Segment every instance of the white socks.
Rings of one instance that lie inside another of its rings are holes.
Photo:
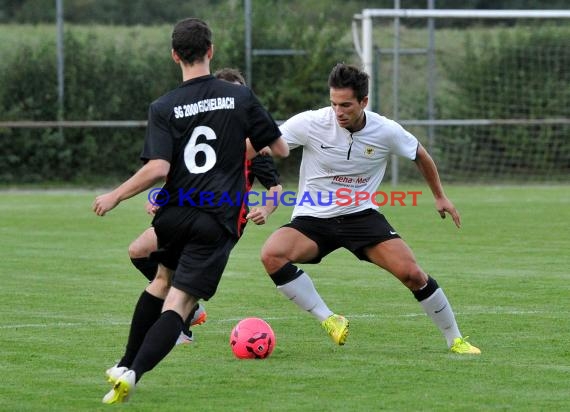
[[[321,322],[333,314],[316,290],[312,281],[304,271],[302,274],[292,281],[276,287],[280,292],[302,309],[310,313]],[[451,347],[454,339],[461,336],[452,308],[445,294],[441,288],[437,288],[433,294],[420,302],[425,312],[437,326],[445,337],[448,347]]]
[[[294,302],[298,306],[304,310],[309,312],[321,322],[333,314],[317,292],[311,279],[304,271],[301,275],[292,281],[283,285],[277,286],[277,289],[290,300]]]
[[[461,337],[461,334],[459,330],[450,304],[442,289],[438,288],[432,295],[420,302],[421,305],[426,313],[433,321],[444,335],[447,341],[448,346],[450,348],[455,338]]]

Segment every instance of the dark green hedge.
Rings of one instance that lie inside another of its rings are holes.
[[[69,31],[65,39],[66,60],[65,65],[65,120],[106,120],[145,119],[149,102],[176,84],[178,73],[157,50],[136,51],[116,47],[112,44],[105,44],[99,39],[88,36],[82,40]],[[120,178],[127,176],[140,166],[138,158],[145,129],[67,128],[61,130],[55,129],[1,129],[2,153],[0,157],[0,180],[6,183],[56,181],[62,182]],[[47,41],[35,48],[23,47],[16,55],[14,60],[5,65],[1,82],[0,106],[2,111],[2,120],[57,120],[58,108],[55,46],[52,41]]]
[[[146,120],[149,103],[167,91],[177,86],[180,81],[180,69],[170,60],[169,37],[171,28],[165,26],[165,42],[146,42],[136,29],[124,39],[115,39],[112,34],[98,36],[69,28],[65,34],[65,87],[64,120]],[[144,128],[86,128],[40,129],[0,128],[0,182],[7,184],[47,182],[97,183],[124,179],[140,167],[139,156],[144,136]],[[312,46],[312,55],[293,58],[273,57],[256,57],[253,88],[277,120],[307,108],[307,103],[314,106],[327,101],[326,77],[338,54],[327,49],[334,32],[307,28],[301,36],[289,39],[279,32],[267,34],[265,41],[279,40],[284,46],[302,49]],[[58,109],[55,43],[53,39],[45,39],[39,46],[31,47],[25,46],[13,53],[14,58],[2,63],[2,76],[0,80],[0,120],[57,120]],[[228,66],[240,68],[243,64],[243,38],[238,25],[213,30],[226,41],[215,42],[215,56],[212,69]]]
[[[453,56],[446,66],[445,79],[454,86],[438,99],[439,118],[516,118],[569,117],[570,30],[562,26],[514,30],[500,39],[489,39],[480,46],[468,45],[465,56]],[[146,120],[147,104],[180,82],[179,68],[170,60],[169,49],[170,26],[164,26],[163,38],[151,42],[135,28],[122,39],[117,38],[110,26],[108,36],[68,26],[65,37],[65,83],[66,87],[64,115],[66,120]],[[144,136],[144,128],[94,128],[34,129],[0,128],[0,183],[6,184],[58,182],[88,183],[113,182],[126,178],[141,166],[138,159]],[[475,176],[485,179],[504,176],[567,176],[570,171],[568,126],[552,125],[548,126],[521,126],[437,128],[433,152],[446,179],[468,180]],[[290,23],[269,27],[260,27],[255,34],[256,47],[307,50],[308,54],[290,57],[255,56],[253,60],[253,89],[278,121],[303,110],[328,105],[327,75],[337,61],[358,62],[345,42],[340,41],[334,27],[323,17],[312,24],[303,24],[303,29],[292,33],[286,30]],[[0,120],[56,120],[58,116],[55,47],[54,38],[47,38],[35,45],[19,47],[0,63]],[[238,24],[212,27],[222,41],[217,41],[213,69],[227,66],[243,68],[243,28]],[[279,165],[284,175],[296,173],[300,151],[294,151],[292,158]]]

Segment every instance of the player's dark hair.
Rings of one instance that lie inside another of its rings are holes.
[[[242,85],[246,85],[245,79],[239,70],[232,68],[224,68],[217,70],[214,74],[215,77],[229,82],[236,83],[236,82]]]
[[[187,18],[177,23],[174,28],[172,34],[172,48],[176,53],[185,63],[190,64],[203,61],[206,54],[212,43],[212,33],[207,23],[200,19],[196,18]]]
[[[356,98],[360,102],[368,95],[369,89],[369,77],[367,73],[355,66],[342,63],[338,63],[333,68],[329,76],[328,83],[330,88],[338,89],[349,88],[353,90]]]

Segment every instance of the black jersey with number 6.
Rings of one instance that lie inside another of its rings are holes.
[[[183,215],[184,208],[199,208],[216,216],[217,220],[232,234],[238,237],[241,233],[239,216],[241,208],[245,207],[244,197],[246,193],[246,138],[249,137],[254,148],[258,150],[270,144],[281,135],[277,125],[249,88],[217,79],[209,75],[188,80],[150,104],[145,142],[141,157],[144,161],[162,159],[170,162],[170,170],[163,188],[169,198],[163,209],[174,207],[182,209],[178,212]]]

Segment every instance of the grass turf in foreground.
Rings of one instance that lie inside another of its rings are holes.
[[[153,371],[144,376],[127,408],[138,411],[217,410],[338,411],[565,410],[570,401],[567,383],[570,377],[569,331],[567,327],[570,277],[567,254],[569,248],[570,188],[566,186],[542,187],[448,187],[448,193],[462,214],[463,229],[455,230],[450,220],[440,221],[425,187],[417,207],[388,207],[383,212],[414,250],[421,265],[440,282],[455,309],[460,328],[484,353],[479,357],[463,357],[447,353],[443,339],[408,291],[389,275],[341,250],[332,254],[320,265],[303,265],[332,309],[351,318],[351,333],[345,347],[335,347],[315,320],[282,297],[264,273],[258,259],[260,247],[271,231],[289,219],[291,208],[280,208],[265,227],[248,226],[245,236],[235,248],[217,294],[207,305],[209,322],[195,329],[197,342],[189,347],[178,347]],[[0,390],[0,411],[92,411],[109,409],[99,402],[108,389],[103,372],[122,354],[134,303],[147,282],[131,266],[126,253],[127,244],[149,225],[143,210],[144,195],[127,202],[104,218],[98,218],[89,210],[95,193],[33,193],[5,192],[0,200],[2,251],[0,261],[2,288],[0,331],[1,367],[5,378]],[[241,361],[234,359],[228,344],[230,330],[239,319],[249,316],[261,316],[271,323],[278,341],[271,358],[261,361]]]

